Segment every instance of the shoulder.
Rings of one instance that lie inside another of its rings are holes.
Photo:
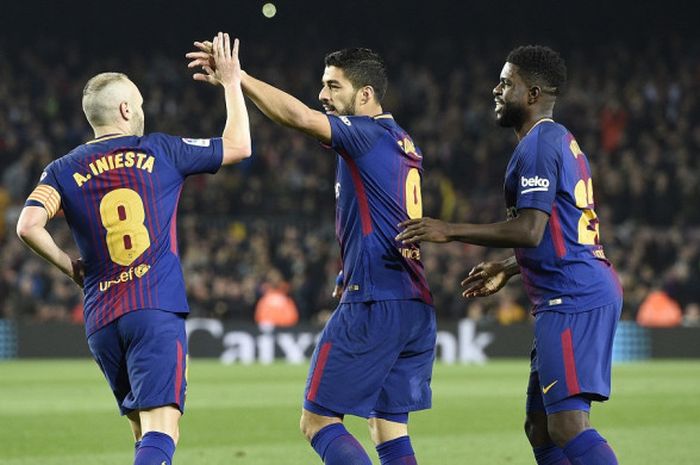
[[[335,115],[328,115],[329,120],[332,125],[343,125],[348,128],[361,129],[367,129],[371,128],[378,127],[374,118],[367,116],[353,116],[343,115],[339,116]]]
[[[517,147],[517,151],[525,155],[534,156],[541,156],[546,154],[553,155],[561,152],[562,142],[568,132],[562,125],[552,122],[546,122],[537,125],[530,133],[525,136]]]

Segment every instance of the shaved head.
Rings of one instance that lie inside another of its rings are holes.
[[[88,121],[93,128],[105,127],[123,128],[128,134],[143,135],[143,125],[144,121],[142,106],[143,100],[137,87],[124,73],[107,72],[96,75],[89,80],[83,90],[82,107]]]

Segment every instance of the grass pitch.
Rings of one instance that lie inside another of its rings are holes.
[[[13,361],[0,363],[0,465],[123,465],[132,463],[133,447],[127,422],[119,416],[111,394],[96,365],[91,360],[59,361]],[[297,429],[306,366],[222,366],[216,361],[196,359],[191,360],[187,412],[181,423],[181,441],[174,459],[177,465],[268,465],[321,464]],[[410,425],[413,443],[420,464],[527,465],[535,464],[522,430],[524,395],[528,372],[527,360],[489,362],[486,366],[435,366],[433,410],[412,414]],[[615,448],[622,465],[697,465],[700,459],[700,361],[665,361],[615,366],[612,402],[593,405],[592,422]],[[347,426],[363,443],[377,463],[363,420],[348,418]]]

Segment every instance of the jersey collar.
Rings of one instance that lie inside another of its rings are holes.
[[[535,122],[535,123],[526,134],[526,136],[530,134],[538,125],[544,122],[550,122],[554,123],[554,121],[552,118],[546,117],[544,118],[542,118]]]
[[[119,133],[116,133],[112,134],[107,134],[96,138],[90,141],[86,142],[86,144],[93,144],[95,143],[113,139],[122,137],[126,137],[130,135],[127,134]]]

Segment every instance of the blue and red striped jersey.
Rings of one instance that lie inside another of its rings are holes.
[[[514,217],[520,209],[538,209],[550,215],[548,225],[539,246],[531,248],[516,248],[515,253],[525,288],[533,305],[533,311],[550,310],[565,312],[586,311],[618,301],[622,292],[618,278],[600,243],[599,222],[595,210],[592,181],[588,161],[572,134],[563,126],[549,119],[544,119],[534,126],[517,146],[507,167],[504,188],[509,217]]]
[[[336,233],[340,246],[343,265],[343,278],[344,290],[341,302],[355,302],[418,299],[431,304],[432,298],[425,276],[418,245],[405,246],[394,239],[399,232],[398,224],[410,218],[422,217],[421,179],[422,175],[422,154],[411,138],[394,120],[391,114],[385,113],[374,117],[360,116],[329,116],[332,132],[331,146],[338,155],[335,190],[336,200]]]
[[[62,207],[85,266],[84,307],[87,336],[128,312],[146,308],[185,313],[189,311],[186,296],[183,275],[178,255],[176,232],[176,211],[184,179],[191,174],[217,171],[221,165],[223,153],[221,139],[188,139],[156,133],[142,137],[113,135],[102,137],[82,145],[48,165],[42,174],[39,184],[26,202],[26,206],[43,206],[51,217]]]

